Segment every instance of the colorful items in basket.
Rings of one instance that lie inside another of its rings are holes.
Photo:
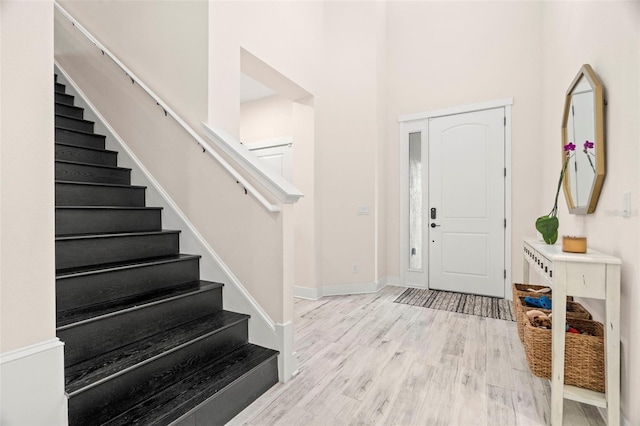
[[[534,297],[528,296],[524,298],[524,302],[529,306],[534,307],[546,309],[552,309],[552,302],[550,298],[544,295],[543,294],[540,298],[536,298]]]
[[[547,329],[551,329],[552,324],[551,319],[551,314],[547,315],[541,311],[535,310],[526,311],[526,315],[529,319],[531,324],[535,327],[543,328]]]
[[[551,329],[552,325],[552,314],[547,315],[541,311],[535,310],[530,310],[525,313],[529,320],[532,326],[545,329]],[[590,335],[590,334],[586,332],[582,332],[578,329],[567,324],[566,325],[566,332],[577,334],[581,334]]]

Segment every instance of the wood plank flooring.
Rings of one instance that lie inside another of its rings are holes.
[[[299,374],[287,384],[277,384],[232,420],[230,425],[440,425],[546,425],[550,423],[550,384],[530,374],[514,322],[392,303],[405,288],[388,286],[374,294],[326,297],[316,301],[295,299],[295,345],[299,361]],[[595,407],[565,400],[564,425],[605,425]]]

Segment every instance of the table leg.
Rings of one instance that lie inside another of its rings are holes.
[[[607,404],[607,424],[616,426],[620,425],[620,331],[619,321],[620,291],[619,287],[620,269],[620,265],[607,265],[606,288],[606,311],[605,334],[605,388]]]
[[[552,388],[551,399],[551,422],[552,426],[562,426],[563,418],[564,384],[565,335],[566,315],[566,265],[558,263],[554,265],[556,277],[554,283],[552,305],[553,318],[552,321],[552,380],[551,384]]]

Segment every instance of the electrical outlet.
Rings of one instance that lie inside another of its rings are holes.
[[[358,266],[355,262],[352,266],[352,272],[354,273],[358,273]]]

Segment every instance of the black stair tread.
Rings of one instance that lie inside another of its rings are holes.
[[[106,136],[92,132],[88,132],[80,130],[65,127],[56,125],[55,128],[58,129],[70,132],[72,132],[81,134],[95,137],[99,137],[106,138]],[[70,117],[68,118],[72,118],[74,117]]]
[[[166,303],[169,303],[174,300],[195,295],[195,294],[208,292],[223,286],[221,284],[213,282],[204,282],[199,288],[193,289],[190,291],[168,297],[161,297],[145,303],[130,307],[114,311],[107,312],[107,313],[78,321],[57,325],[56,329],[58,332],[64,330],[107,318],[125,314],[131,311],[143,309],[150,306]]]
[[[66,104],[67,103],[63,103],[55,101],[54,100],[54,104],[63,106],[67,108],[72,108],[78,110],[83,110],[84,112],[84,108],[78,106]]]
[[[201,318],[162,332],[151,337],[128,345],[100,356],[66,368],[65,372],[66,392],[71,396],[108,378],[112,378],[120,373],[177,348],[190,342],[220,331],[231,326],[248,319],[248,315],[227,311],[220,311],[214,314]]]
[[[81,118],[71,116],[64,114],[58,113],[54,113],[55,117],[59,117],[71,120],[82,122],[86,123],[95,124],[95,122]],[[55,126],[59,128],[61,127],[59,126]]]
[[[56,317],[56,326],[61,327],[86,320],[98,316],[103,316],[111,313],[128,309],[132,307],[159,301],[164,299],[186,294],[197,290],[209,284],[218,284],[205,281],[195,281],[193,282],[184,283],[168,288],[164,288],[160,290],[146,293],[139,294],[135,297],[128,297],[124,299],[117,299],[113,298],[107,303],[101,303],[97,305],[90,305],[75,309],[62,312],[58,311]]]
[[[86,150],[93,151],[95,151],[103,153],[107,153],[118,154],[118,151],[88,147],[75,145],[67,142],[55,142],[55,145],[65,146],[68,147]]]
[[[90,163],[80,162],[65,160],[55,160],[55,163],[71,164],[74,165],[87,166],[105,169],[130,171],[133,169],[129,168],[116,166],[112,166],[97,164]]]
[[[117,417],[107,422],[103,426],[168,424],[175,420],[247,374],[265,362],[278,355],[276,351],[248,343],[242,346],[226,356],[217,360],[183,380],[169,387]]]
[[[143,189],[147,187],[145,186],[132,185],[124,184],[105,183],[93,182],[85,182],[73,181],[59,180],[55,180],[55,183],[66,184],[81,185],[98,187],[102,187],[104,186],[109,187],[132,188],[136,188]]]
[[[146,259],[130,262],[121,262],[108,265],[95,265],[87,267],[70,269],[72,270],[57,271],[56,275],[56,279],[62,279],[94,274],[109,271],[133,268],[144,266],[149,266],[156,264],[175,262],[191,259],[199,259],[201,255],[181,254],[177,255],[151,259]]]

